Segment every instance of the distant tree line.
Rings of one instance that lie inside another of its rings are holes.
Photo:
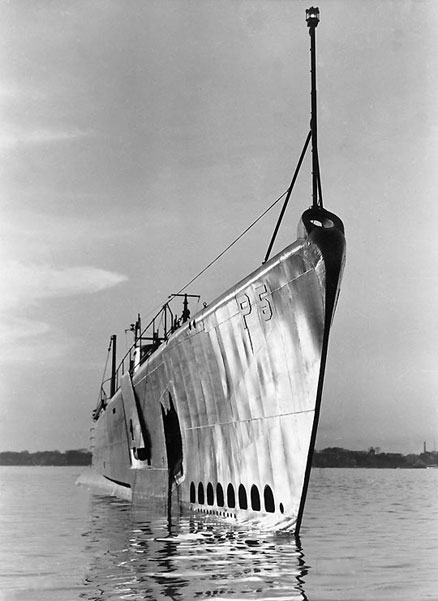
[[[27,451],[17,452],[0,452],[0,465],[11,465],[56,466],[86,466],[91,464],[91,452],[85,449],[69,450],[62,452],[57,450],[53,451],[44,451],[31,453]]]
[[[427,452],[419,454],[404,455],[400,453],[388,453],[378,452],[372,447],[365,451],[353,451],[337,447],[330,447],[319,451],[315,451],[313,457],[313,467],[328,467],[383,468],[417,468],[438,467],[438,452]],[[86,466],[91,464],[91,452],[85,449],[61,451],[44,451],[31,453],[27,451],[17,452],[0,452],[0,465],[67,466]]]
[[[372,447],[365,451],[353,451],[336,447],[331,447],[319,451],[315,451],[313,457],[313,467],[345,467],[368,468],[417,468],[438,467],[438,452],[427,452],[416,455],[412,454],[404,455],[400,453],[388,453],[378,452]]]

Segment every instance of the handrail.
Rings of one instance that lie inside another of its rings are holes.
[[[168,340],[169,336],[177,330],[184,323],[190,319],[190,311],[188,307],[188,298],[195,298],[200,299],[200,295],[194,295],[177,293],[172,294],[150,321],[145,328],[141,330],[141,319],[139,314],[135,324],[131,324],[130,330],[134,333],[134,341],[120,361],[111,377],[105,378],[105,372],[100,388],[97,405],[93,413],[93,419],[97,420],[102,410],[106,408],[108,402],[119,388],[120,375],[127,373],[132,374],[136,368],[155,352],[162,343]],[[176,317],[170,306],[171,301],[178,297],[183,297],[183,310],[180,318]],[[108,394],[104,387],[111,382],[112,394]],[[164,334],[160,337],[160,325]]]

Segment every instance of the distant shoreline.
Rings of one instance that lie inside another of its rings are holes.
[[[381,468],[392,469],[396,468],[413,469],[423,469],[429,467],[438,467],[438,452],[424,452],[420,454],[412,454],[404,455],[400,453],[389,453],[379,452],[372,447],[365,451],[353,451],[337,447],[331,447],[321,450],[315,450],[312,463],[313,467],[324,468]],[[84,449],[61,451],[40,451],[31,453],[27,451],[15,452],[8,451],[0,453],[0,466],[91,466],[92,456],[91,451]]]
[[[315,450],[312,463],[313,467],[327,468],[325,467],[338,468],[352,467],[355,468],[381,468],[392,469],[396,468],[413,469],[424,469],[428,467],[438,467],[438,452],[424,452],[420,454],[412,454],[404,455],[400,453],[388,453],[380,452],[372,447],[365,451],[353,451],[337,447],[330,447],[319,451]]]
[[[32,453],[27,451],[15,452],[5,451],[7,452],[0,452],[0,466],[87,466],[91,464],[92,453],[85,449],[80,449],[76,450],[68,450],[64,452],[56,451],[40,451]]]

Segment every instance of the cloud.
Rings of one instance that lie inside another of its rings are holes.
[[[0,336],[2,343],[0,350],[0,363],[10,362],[37,361],[53,360],[64,355],[73,342],[70,336],[69,339],[57,329],[47,323],[26,318],[10,316],[6,319],[0,317]]]
[[[7,258],[10,262],[5,269],[9,270],[13,268],[11,261],[16,260],[23,264],[38,269],[38,265],[52,264],[55,257],[60,264],[63,260],[76,263],[89,262],[97,264],[101,261],[102,250],[105,256],[112,251],[113,245],[123,240],[124,247],[127,235],[132,240],[132,225],[127,223],[126,208],[124,215],[119,207],[108,207],[104,195],[90,194],[75,194],[68,191],[62,194],[57,194],[35,186],[34,190],[21,192],[14,195],[5,193],[2,197],[5,207],[0,209],[0,268]],[[43,209],[39,208],[43,197],[49,206]]]
[[[49,144],[60,142],[73,141],[92,136],[91,132],[78,129],[62,129],[40,128],[29,130],[17,128],[9,131],[5,131],[0,134],[0,150],[9,150],[15,148],[19,148],[23,146]]]
[[[42,264],[23,263],[18,261],[11,260],[5,262],[0,268],[0,276],[2,280],[4,292],[0,300],[0,310],[26,305],[31,305],[44,298],[65,297],[80,294],[88,294],[97,292],[113,286],[127,280],[127,277],[121,274],[89,266],[58,268]]]
[[[64,356],[71,347],[78,342],[70,336],[66,337],[64,332],[50,323],[50,316],[46,321],[18,314],[26,307],[43,304],[46,299],[68,297],[83,294],[92,294],[116,285],[128,279],[124,275],[89,266],[57,268],[48,265],[25,263],[17,261],[5,261],[0,268],[0,276],[3,286],[3,292],[0,298],[0,338],[2,342],[0,350],[0,362],[33,361],[52,360]]]

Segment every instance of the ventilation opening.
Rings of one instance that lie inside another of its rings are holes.
[[[182,476],[182,461],[183,457],[182,446],[182,440],[180,426],[178,416],[173,404],[170,392],[168,395],[169,405],[167,409],[161,406],[164,430],[168,465],[169,476],[174,477]]]
[[[268,485],[266,485],[264,491],[264,498],[265,508],[266,512],[275,512],[275,506],[273,493],[271,487]]]
[[[196,493],[195,486],[194,482],[191,482],[190,489],[190,501],[191,503],[195,503],[196,501]]]
[[[251,486],[251,506],[254,511],[260,511],[261,507],[259,490],[258,489],[256,485]]]
[[[245,487],[241,483],[238,490],[239,503],[239,507],[242,509],[246,509],[248,508],[247,495]]]
[[[232,484],[229,484],[227,488],[227,506],[230,508],[235,508],[235,495],[234,488]]]
[[[222,486],[220,483],[218,483],[216,489],[217,506],[222,507],[224,506],[224,494]]]
[[[202,483],[199,483],[198,488],[198,503],[200,504],[204,504],[204,488]]]
[[[214,504],[214,494],[213,487],[211,483],[208,483],[207,488],[207,504],[211,506],[212,505]]]

